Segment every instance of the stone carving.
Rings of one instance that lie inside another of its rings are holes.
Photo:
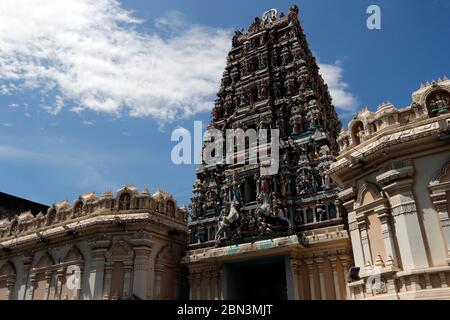
[[[437,91],[430,93],[427,99],[427,104],[428,112],[430,116],[434,116],[443,113],[448,112],[450,109],[450,94],[448,91],[442,90],[437,90]]]
[[[76,199],[73,206],[66,200],[56,203],[49,208],[46,214],[40,213],[34,217],[30,212],[24,212],[14,217],[10,220],[4,219],[0,221],[0,238],[15,236],[35,231],[44,227],[49,228],[58,223],[65,222],[69,223],[74,219],[81,218],[97,212],[107,213],[111,210],[128,210],[131,208],[138,209],[155,210],[158,208],[163,208],[159,212],[161,215],[173,218],[180,223],[185,224],[187,209],[179,209],[171,194],[161,190],[152,195],[146,189],[141,193],[133,186],[126,186],[118,190],[116,198],[110,191],[106,192],[99,198],[92,192],[85,193]],[[197,204],[192,204],[197,212],[199,209]],[[112,202],[117,203],[114,209]]]
[[[295,225],[306,223],[300,219],[295,220],[297,211],[302,207],[303,202],[315,202],[319,191],[323,206],[332,206],[337,194],[335,187],[326,171],[338,150],[337,139],[341,126],[334,109],[328,89],[318,71],[317,63],[310,50],[298,20],[298,6],[292,6],[287,15],[282,14],[277,18],[276,10],[269,10],[261,18],[256,18],[250,26],[247,34],[238,30],[232,40],[233,48],[228,55],[227,63],[212,113],[211,127],[225,130],[229,128],[275,129],[280,131],[280,172],[272,176],[259,176],[259,165],[239,166],[223,165],[209,166],[207,170],[201,165],[198,170],[191,199],[191,230],[194,235],[192,244],[205,243],[227,244],[269,234],[287,233],[295,231]],[[206,230],[217,229],[213,237]],[[329,219],[323,213],[321,219]]]
[[[236,30],[232,40],[232,45],[233,47],[237,47],[241,45],[242,45],[246,38],[244,34],[243,35],[243,30]]]

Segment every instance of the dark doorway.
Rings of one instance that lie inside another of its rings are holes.
[[[287,288],[285,264],[285,258],[282,256],[278,257],[272,257],[259,260],[251,260],[232,263],[225,266],[225,278],[224,278],[226,289],[224,293],[225,299],[230,300],[287,300]]]

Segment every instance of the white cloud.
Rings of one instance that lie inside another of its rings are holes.
[[[352,113],[356,111],[358,102],[356,97],[348,91],[349,87],[347,83],[343,79],[343,70],[341,66],[339,60],[334,64],[320,64],[320,72],[328,86],[332,97],[334,106],[339,109],[345,113]]]
[[[52,101],[45,101],[47,112],[57,114],[70,102],[72,111],[90,110],[118,115],[124,112],[137,117],[147,116],[160,120],[170,120],[210,109],[213,96],[217,92],[225,62],[226,54],[231,44],[229,30],[208,28],[185,23],[181,14],[173,12],[156,20],[157,33],[143,33],[135,30],[141,22],[133,14],[123,9],[117,0],[67,0],[63,1],[45,0],[0,0],[0,94],[10,94],[18,90],[39,90]]]
[[[210,110],[214,96],[218,89],[226,58],[231,43],[229,30],[209,28],[186,23],[182,14],[178,12],[169,12],[166,16],[155,18],[155,31],[151,33],[137,32],[136,27],[142,22],[131,13],[123,9],[117,0],[66,0],[62,1],[46,0],[0,0],[0,95],[9,95],[19,90],[36,89],[42,91],[42,107],[51,114],[58,115],[65,107],[74,112],[89,110],[117,115],[125,113],[137,117],[151,117],[158,120],[171,120]],[[336,107],[345,112],[355,112],[357,100],[348,90],[348,85],[343,80],[343,71],[338,61],[336,64],[321,64],[321,72],[330,89]]]
[[[83,120],[83,125],[90,126],[94,125],[95,123],[95,121],[93,120]]]

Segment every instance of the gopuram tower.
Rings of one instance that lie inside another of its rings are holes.
[[[318,65],[309,47],[298,17],[299,9],[294,4],[286,15],[273,9],[256,18],[247,31],[241,30],[235,32],[212,115],[209,128],[219,130],[225,135],[231,129],[253,130],[258,134],[265,129],[271,137],[276,129],[280,139],[276,148],[260,142],[257,146],[249,140],[245,144],[249,156],[252,148],[279,155],[278,171],[270,175],[262,174],[263,161],[239,163],[204,164],[199,166],[191,200],[190,235],[189,251],[183,261],[189,267],[190,299],[288,298],[293,299],[343,299],[346,295],[345,273],[351,264],[350,244],[343,211],[337,201],[338,190],[326,172],[338,151],[336,140],[341,128],[329,91],[320,74]]]

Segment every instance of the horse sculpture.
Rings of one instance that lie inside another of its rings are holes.
[[[230,206],[230,210],[228,214],[229,215],[225,215],[225,210],[223,210],[218,222],[218,230],[215,237],[216,245],[220,244],[220,242],[225,233],[233,223],[240,219],[240,214],[238,208],[238,203],[235,203]],[[239,227],[237,231],[239,234]]]
[[[286,222],[288,225],[290,230],[292,229],[292,225],[290,220],[287,217],[284,210],[281,208],[277,208],[277,206],[272,206],[270,196],[268,193],[262,193],[258,196],[257,200],[260,204],[262,201],[262,204],[258,206],[255,212],[256,217],[263,217],[263,216],[277,219]],[[275,210],[277,212],[272,212]]]

